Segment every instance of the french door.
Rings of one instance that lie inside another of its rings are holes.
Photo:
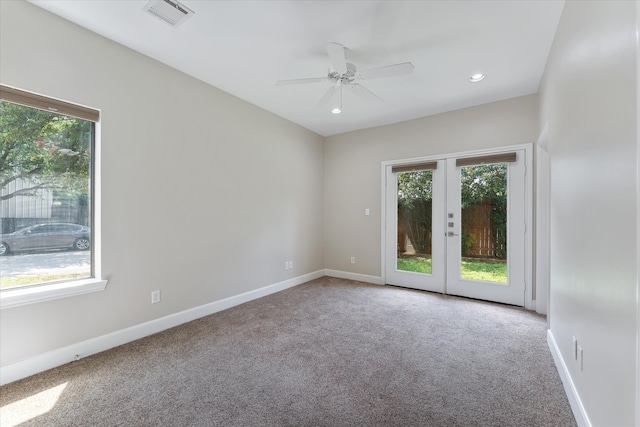
[[[526,189],[525,178],[525,149],[477,156],[459,156],[423,161],[389,165],[385,166],[386,182],[385,281],[389,284],[522,306],[525,301],[525,257],[526,253],[525,224]]]

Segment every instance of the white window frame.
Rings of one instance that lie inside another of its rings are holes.
[[[0,294],[0,310],[69,297],[106,290],[108,280],[102,279],[101,250],[101,131],[100,120],[94,122],[94,149],[92,153],[93,180],[92,239],[93,277],[84,279],[59,281],[53,283],[2,290]]]

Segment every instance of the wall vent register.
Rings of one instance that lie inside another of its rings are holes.
[[[176,28],[189,18],[195,12],[178,2],[167,0],[151,0],[144,6],[143,10],[171,26]]]

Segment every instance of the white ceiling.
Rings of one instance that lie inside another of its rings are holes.
[[[196,13],[176,29],[142,11],[147,0],[29,0],[34,4],[142,53],[324,136],[406,120],[537,92],[564,2],[559,0],[533,1],[512,0],[418,1],[267,1],[182,0],[183,4]],[[274,86],[276,80],[326,76],[329,64],[325,46],[330,42],[342,43],[348,50],[348,58],[359,70],[410,61],[416,68],[411,75],[360,81],[362,85],[383,99],[384,103],[370,105],[349,93],[344,94],[342,115],[333,115],[326,109],[319,110],[314,108],[331,84],[327,82],[290,86]],[[469,83],[469,77],[479,71],[487,76],[481,83]]]

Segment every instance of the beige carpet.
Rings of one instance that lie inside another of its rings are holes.
[[[330,278],[324,278],[233,308],[0,388],[1,425],[42,426],[576,426],[546,342],[545,318],[518,308],[386,286],[377,286]]]

